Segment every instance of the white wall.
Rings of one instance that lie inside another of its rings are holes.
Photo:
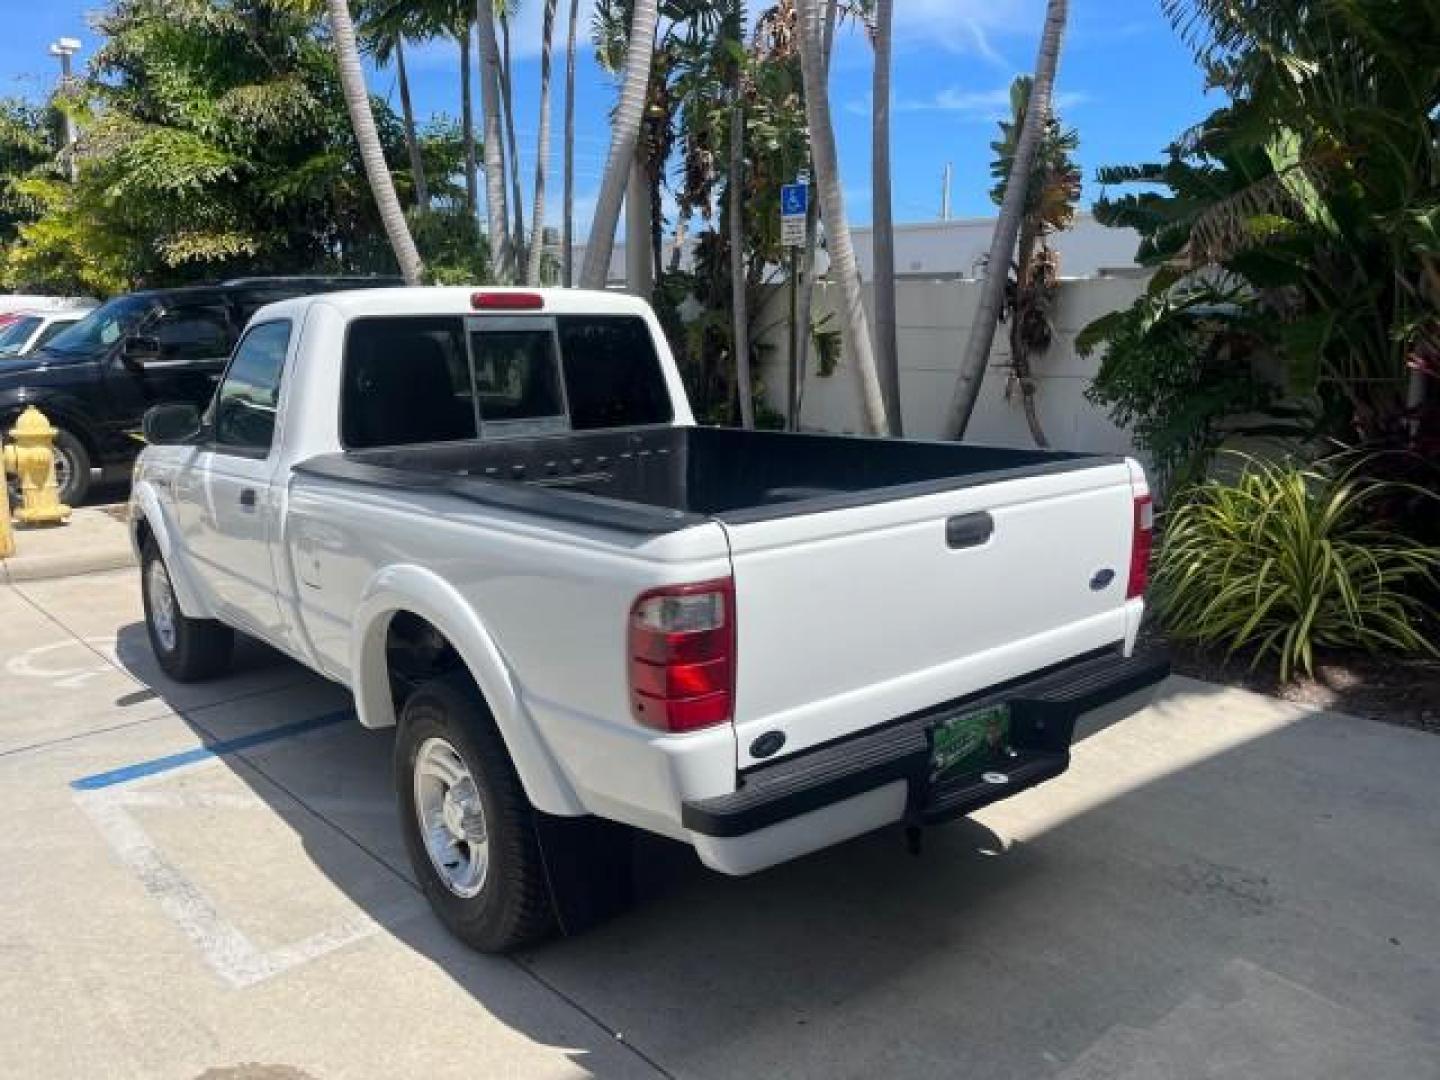
[[[1098,316],[1129,305],[1145,288],[1142,277],[1126,276],[1062,281],[1053,313],[1055,340],[1047,352],[1031,358],[1038,384],[1036,401],[1042,427],[1054,449],[1096,452],[1135,453],[1129,436],[1083,396],[1098,367],[1098,358],[1082,359],[1072,345],[1077,332]],[[981,286],[975,281],[901,279],[897,284],[898,345],[903,416],[906,437],[939,438]],[[1034,446],[1017,393],[1007,401],[1008,340],[1001,324],[966,441],[1018,447]],[[816,375],[813,360],[804,391],[801,426],[815,431],[858,432],[861,426],[852,362],[845,352],[834,374],[823,378]],[[778,325],[764,340],[769,345],[760,368],[768,403],[783,412],[786,387],[787,331],[779,315],[785,310],[786,290],[775,288],[769,306]],[[834,311],[840,288],[834,284],[820,284],[816,290],[815,319]],[[842,327],[837,313],[827,327]],[[865,286],[866,305],[870,311],[871,289]]]
[[[896,224],[895,228],[895,258],[897,275],[916,273],[954,275],[974,278],[982,271],[995,224],[994,218],[970,218]],[[1060,274],[1066,277],[1091,277],[1107,270],[1136,268],[1134,257],[1141,239],[1133,229],[1102,227],[1090,214],[1077,214],[1072,228],[1054,235],[1049,241],[1060,257]],[[869,227],[852,227],[851,234],[862,279],[873,278],[873,234]],[[612,253],[608,281],[622,285],[625,278],[625,242],[616,242]],[[689,270],[693,239],[687,242],[680,264]],[[583,264],[584,248],[582,244],[575,249],[575,266]],[[668,264],[673,238],[667,235],[664,253]],[[822,249],[817,266],[823,274],[827,260]]]
[[[895,270],[898,275],[913,273],[956,273],[972,279],[982,274],[995,226],[995,218],[969,218],[895,225]],[[1091,277],[1106,270],[1136,267],[1134,257],[1141,239],[1133,229],[1104,227],[1088,214],[1077,214],[1071,229],[1053,235],[1048,241],[1059,256],[1062,277]],[[863,279],[873,277],[873,234],[870,228],[851,228],[852,240]]]

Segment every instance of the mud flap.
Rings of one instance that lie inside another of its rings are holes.
[[[635,902],[634,829],[593,816],[564,817],[535,812],[535,825],[552,905],[561,933],[574,936],[627,910]]]

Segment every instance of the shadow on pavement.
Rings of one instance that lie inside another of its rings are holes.
[[[476,955],[450,939],[414,892],[417,909],[398,919],[377,913],[389,934],[434,962],[505,1024],[548,1046],[568,1038],[494,990],[499,972],[513,963],[593,1019],[593,1042],[568,1049],[576,1064],[618,1037],[637,1051],[636,1071],[658,1061],[671,1074],[710,1076],[919,1076],[1141,1078],[1158,1076],[1435,1077],[1440,939],[1432,915],[1440,883],[1428,822],[1440,821],[1440,794],[1415,771],[1440,769],[1440,742],[1325,715],[1245,722],[1210,703],[1221,688],[1181,680],[1154,710],[1099,732],[1086,730],[1069,774],[980,816],[927,831],[922,855],[908,855],[897,827],[743,880],[711,874],[681,845],[643,837],[635,852],[638,904],[602,926],[506,960]],[[390,804],[390,735],[344,724],[326,732],[241,752],[221,760],[298,835],[315,867],[364,909],[380,877],[413,883]],[[158,675],[139,624],[120,631],[121,662],[167,700],[184,701],[184,691]],[[178,707],[201,737],[214,742],[257,720]],[[246,646],[233,678],[289,672],[290,662]],[[325,809],[340,796],[369,808],[363,815]]]

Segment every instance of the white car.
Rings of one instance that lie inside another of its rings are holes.
[[[1130,459],[950,444],[696,427],[661,328],[644,302],[617,294],[571,290],[416,288],[316,295],[269,305],[255,314],[204,417],[187,404],[151,409],[131,500],[149,638],[163,669],[183,680],[223,671],[236,630],[258,637],[353,691],[360,724],[397,730],[394,762],[402,831],[426,894],[449,927],[474,947],[500,951],[583,922],[590,899],[624,894],[625,842],[637,828],[690,844],[709,868],[745,875],[887,825],[917,830],[1014,794],[1065,771],[1076,718],[1091,709],[1135,709],[1169,669],[1165,657],[1135,653],[1150,540],[1150,497],[1142,470]]]
[[[0,360],[28,355],[38,350],[65,329],[87,316],[93,308],[35,311],[14,313],[9,321],[0,326]]]

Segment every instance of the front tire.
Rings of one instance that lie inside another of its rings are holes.
[[[147,632],[156,659],[166,674],[179,682],[195,682],[215,677],[228,670],[233,650],[234,632],[215,620],[189,618],[182,613],[176,601],[167,568],[154,540],[147,539],[142,554],[142,594]]]
[[[424,683],[411,694],[404,707],[395,744],[394,772],[402,830],[412,866],[429,902],[450,931],[471,947],[484,952],[504,952],[546,937],[555,928],[533,813],[501,736],[479,692],[464,674],[451,674]]]
[[[56,480],[60,502],[73,507],[82,505],[91,488],[91,461],[89,453],[83,443],[69,431],[58,429],[54,439],[54,449]]]

